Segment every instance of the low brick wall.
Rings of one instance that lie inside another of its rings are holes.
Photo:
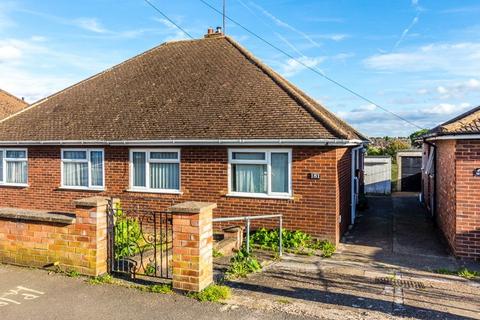
[[[75,201],[75,209],[71,219],[60,220],[59,216],[68,217],[64,214],[18,210],[19,214],[15,214],[15,209],[3,210],[6,214],[0,214],[0,262],[26,266],[43,267],[57,263],[61,269],[75,270],[83,274],[95,276],[107,272],[107,253],[106,198],[100,197],[93,197]]]

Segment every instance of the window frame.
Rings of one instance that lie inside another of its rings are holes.
[[[28,157],[28,149],[26,148],[0,148],[0,152],[2,152],[2,179],[0,182],[0,186],[23,187],[27,187],[29,186],[28,182],[29,178]],[[27,171],[26,175],[28,180],[24,183],[11,183],[7,182],[7,162],[26,162],[27,166]],[[20,151],[25,152],[25,158],[7,158],[7,152],[9,151]]]
[[[84,190],[104,191],[106,182],[105,179],[105,153],[103,148],[61,148],[61,165],[60,189]],[[87,176],[88,186],[70,186],[64,185],[64,162],[77,163],[81,162],[84,163],[88,163]],[[102,178],[103,186],[96,186],[92,185],[92,175],[91,152],[102,152]],[[79,152],[77,151],[86,152],[86,159],[64,159],[64,151],[68,151]]]
[[[228,191],[227,196],[238,197],[260,198],[283,199],[292,199],[293,195],[292,180],[292,148],[230,148],[228,151]],[[267,164],[267,193],[238,192],[233,190],[232,182],[233,164]],[[288,192],[272,192],[272,178],[271,157],[272,153],[288,153]],[[233,159],[233,153],[237,152],[242,153],[265,153],[265,160],[251,160]]]
[[[133,192],[159,193],[170,194],[181,194],[181,148],[133,148],[129,150],[129,187],[128,191]],[[178,163],[179,172],[178,173],[179,180],[178,183],[178,189],[158,189],[150,187],[151,183],[150,174],[150,163]],[[145,170],[145,177],[146,187],[137,186],[133,185],[134,180],[133,154],[134,152],[144,152],[146,165]],[[151,159],[151,152],[174,152],[178,155],[177,159]]]

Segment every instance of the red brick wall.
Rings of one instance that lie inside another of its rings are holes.
[[[227,147],[181,147],[181,195],[127,192],[129,181],[129,149],[125,147],[105,147],[105,164],[106,192],[60,190],[60,147],[46,146],[29,147],[29,188],[0,187],[0,207],[14,207],[53,210],[62,210],[73,212],[72,200],[94,195],[118,196],[124,204],[139,203],[143,206],[151,205],[158,211],[177,203],[190,200],[215,202],[219,205],[215,216],[231,216],[282,213],[284,217],[284,227],[291,229],[300,229],[319,237],[337,242],[339,238],[337,218],[341,207],[344,212],[350,201],[346,194],[339,195],[338,190],[346,184],[346,172],[337,169],[338,154],[336,148],[314,147],[294,147],[292,172],[294,199],[288,200],[241,198],[225,197],[228,187],[227,182],[228,156]],[[342,169],[347,166],[348,149],[340,149],[345,153],[340,162]],[[314,180],[307,178],[310,172],[320,172],[320,180]],[[341,177],[341,187],[338,181]]]
[[[473,170],[480,167],[480,140],[458,140],[455,153],[456,161],[456,213],[457,217],[456,226],[456,239],[455,246],[457,255],[466,258],[475,258],[480,261],[480,177],[473,176]]]
[[[337,199],[341,217],[340,234],[342,234],[347,231],[348,227],[351,223],[351,149],[345,148],[341,149],[337,149],[338,169],[338,197]]]
[[[455,213],[456,212],[455,203],[455,150],[456,140],[441,140],[436,142],[437,148],[437,170],[436,174],[437,178],[436,188],[437,204],[436,220],[451,248],[455,251],[456,224]]]

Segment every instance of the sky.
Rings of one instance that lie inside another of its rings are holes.
[[[480,104],[480,0],[227,0],[227,15],[295,58],[290,58],[275,50],[233,23],[227,22],[226,33],[233,37],[262,60],[325,106],[368,136],[407,136],[418,128],[353,95],[303,66],[298,61],[315,69],[372,101],[422,128],[430,128]],[[142,0],[85,0],[79,1],[45,0],[0,0],[0,87],[32,103],[166,41],[186,39],[186,35]],[[181,0],[175,1],[149,0],[195,38],[201,38],[209,27],[221,25],[221,17],[198,0]],[[222,0],[206,0],[215,7],[221,8]]]

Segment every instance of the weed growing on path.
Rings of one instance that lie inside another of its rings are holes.
[[[114,283],[114,280],[112,276],[108,274],[103,274],[105,275],[102,275],[88,279],[88,283],[93,285],[106,284],[110,284]]]
[[[229,287],[221,285],[211,285],[206,288],[200,292],[196,293],[192,292],[187,294],[188,297],[196,299],[199,301],[204,302],[206,301],[215,302],[228,299],[231,295],[231,291]]]

